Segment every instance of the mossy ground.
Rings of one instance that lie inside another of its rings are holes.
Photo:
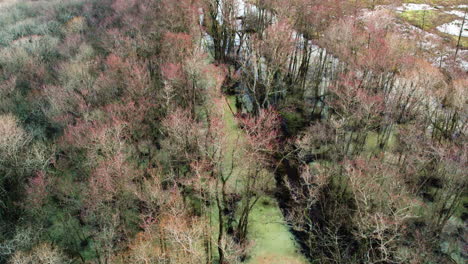
[[[249,240],[252,244],[249,256],[251,257],[247,260],[247,264],[294,264],[309,263],[302,255],[284,219],[281,211],[275,199],[270,197],[263,197],[258,201],[251,214],[251,218],[249,228]]]
[[[223,118],[225,123],[226,142],[225,148],[224,169],[227,174],[231,167],[233,161],[235,165],[240,161],[236,160],[243,155],[243,147],[246,142],[243,142],[242,132],[239,127],[234,115],[237,111],[235,104],[235,96],[227,96],[226,99],[226,104],[224,104],[224,113]],[[242,186],[242,181],[241,177],[242,169],[240,165],[235,166],[231,178],[228,182],[231,190],[236,191]]]
[[[468,37],[461,37],[460,42],[460,47],[464,49],[468,49]],[[457,44],[458,42],[458,36],[449,35],[453,42],[453,43]]]
[[[366,152],[371,153],[375,153],[381,151],[381,150],[379,146],[379,134],[376,132],[369,132],[366,138],[365,149]],[[396,136],[394,131],[392,131],[389,136],[387,141],[385,143],[385,150],[393,150],[397,145],[397,141]]]
[[[308,263],[303,255],[301,255],[299,246],[296,243],[292,234],[289,229],[281,211],[275,199],[269,196],[263,196],[254,207],[249,218],[248,235],[248,239],[252,247],[248,250],[247,255],[246,263],[251,264],[303,264]],[[233,159],[241,155],[245,147],[245,143],[244,139],[231,110],[235,113],[235,98],[232,96],[227,98],[224,110],[224,117],[227,139],[225,167],[230,165]],[[239,163],[230,180],[236,190],[242,183],[242,179],[241,175],[243,168]],[[235,155],[231,155],[233,149],[236,149]]]

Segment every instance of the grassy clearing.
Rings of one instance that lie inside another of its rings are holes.
[[[452,21],[458,18],[457,16],[445,13],[441,11],[437,10],[408,10],[400,14],[400,17],[407,21],[411,24],[425,30],[432,30],[439,26]]]

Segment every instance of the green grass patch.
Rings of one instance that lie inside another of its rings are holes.
[[[249,264],[293,264],[308,263],[307,261],[298,250],[299,248],[289,230],[277,203],[273,198],[267,197],[263,197],[258,202],[253,209],[251,213],[249,227],[249,241],[253,242],[250,254],[250,258],[245,262]]]
[[[226,104],[224,104],[224,113],[223,118],[225,123],[226,135],[225,157],[223,163],[223,169],[225,173],[229,173],[233,161],[235,165],[233,173],[228,183],[228,184],[232,190],[237,190],[243,186],[241,174],[243,169],[241,165],[236,163],[240,162],[235,158],[243,155],[243,147],[245,142],[243,142],[242,132],[238,125],[237,121],[231,111],[232,110],[235,114],[237,111],[235,104],[235,96],[226,96]]]
[[[435,10],[408,10],[400,14],[400,17],[407,21],[411,24],[425,30],[431,30],[441,25],[452,21],[458,18],[457,16],[445,13],[441,11]]]
[[[224,120],[227,127],[229,131],[227,131],[229,135],[235,134],[234,135],[236,136],[238,132],[239,134],[239,129],[237,123],[234,116],[232,115],[231,110],[235,113],[237,112],[235,101],[235,96],[227,96],[226,99],[227,99],[227,103],[225,106],[225,111]]]

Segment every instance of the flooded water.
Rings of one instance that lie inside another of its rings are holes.
[[[444,33],[456,36],[459,36],[460,32],[461,30],[462,32],[462,37],[468,37],[468,21],[465,21],[464,25],[463,26],[463,31],[462,28],[463,20],[454,20],[454,21],[447,23],[437,27],[437,30]]]

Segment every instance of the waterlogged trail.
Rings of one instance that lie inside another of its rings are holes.
[[[300,252],[300,248],[289,229],[277,202],[274,197],[263,196],[256,204],[251,212],[248,229],[248,238],[250,245],[245,263],[252,264],[305,264],[309,262],[306,259]],[[235,111],[235,105],[231,96],[226,102],[224,109],[224,118],[227,138],[229,142],[227,145],[226,153],[232,153],[233,148],[236,148],[235,155],[241,155],[245,146],[245,141],[243,137],[242,131],[238,126],[235,118],[231,110]],[[242,185],[241,174],[243,169],[241,164],[237,164],[232,176],[231,183],[237,186]],[[226,155],[225,163],[230,164],[233,157],[230,155]]]
[[[250,264],[305,264],[309,262],[306,259],[300,252],[300,248],[295,241],[293,235],[289,230],[282,213],[275,199],[271,197],[262,197],[252,211],[249,229],[249,239],[253,244],[252,248],[249,255],[251,258],[246,262]]]

